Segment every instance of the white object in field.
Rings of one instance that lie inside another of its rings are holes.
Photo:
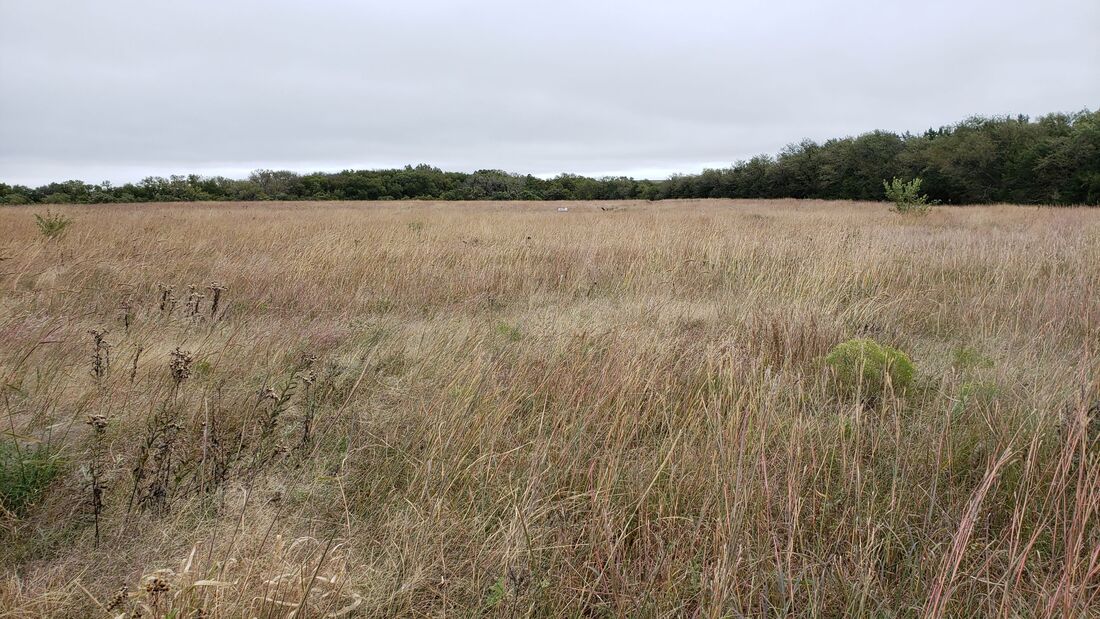
[[[566,207],[558,207],[557,210],[559,212],[568,212],[570,208]]]

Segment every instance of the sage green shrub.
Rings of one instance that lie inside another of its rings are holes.
[[[838,344],[825,358],[826,365],[832,369],[839,390],[846,395],[860,394],[865,401],[872,402],[880,398],[888,383],[894,392],[904,392],[912,383],[915,370],[910,358],[904,353],[894,348],[882,345],[870,338],[857,338]]]
[[[894,211],[902,214],[923,215],[928,213],[932,206],[929,201],[928,196],[920,193],[923,180],[919,177],[907,182],[896,177],[889,181],[883,181],[884,190],[887,198],[895,203]]]
[[[45,215],[35,213],[36,224],[41,234],[48,239],[55,239],[61,237],[72,222],[72,220],[62,214],[55,214],[48,210]]]

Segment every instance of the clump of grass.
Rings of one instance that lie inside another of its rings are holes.
[[[60,471],[60,460],[59,455],[49,442],[38,442],[21,446],[16,438],[0,439],[0,506],[5,511],[17,517],[23,516],[36,502]]]
[[[952,353],[952,366],[958,370],[985,369],[991,368],[995,365],[993,359],[983,354],[978,350],[972,347],[965,346],[954,349]]]
[[[908,389],[913,381],[914,373],[914,365],[906,354],[894,348],[882,345],[870,338],[857,338],[839,344],[825,357],[825,363],[833,372],[839,389],[846,395],[856,395],[870,402],[877,401],[887,389],[899,393]]]
[[[863,204],[779,201],[634,205],[624,218],[585,214],[565,220],[534,211],[459,205],[245,207],[103,206],[106,216],[79,221],[81,235],[65,239],[65,269],[22,211],[0,211],[7,260],[0,269],[0,442],[24,450],[13,462],[35,460],[33,436],[52,428],[55,448],[99,464],[61,468],[17,517],[0,510],[1,563],[18,577],[0,579],[0,607],[18,616],[118,616],[314,617],[495,615],[508,616],[907,616],[1093,616],[1097,600],[1100,452],[1097,337],[1095,235],[1100,215],[1083,209],[944,208],[935,223],[888,216]],[[919,369],[902,402],[888,359],[868,386],[868,346],[854,346],[850,395],[876,402],[873,416],[837,400],[838,374],[822,360],[853,331],[908,351],[942,351]],[[200,307],[188,309],[188,288],[144,289],[128,333],[111,291],[130,291],[138,281],[209,282],[215,266],[233,286],[233,304],[206,286]],[[109,326],[113,367],[97,385],[88,379],[89,329]],[[79,423],[97,413],[111,416],[102,437]],[[403,228],[413,218],[426,222],[420,238]],[[96,548],[91,519],[97,509],[102,539]],[[182,225],[193,232],[193,243],[173,236]]]
[[[497,325],[497,331],[506,338],[509,342],[520,342],[523,338],[523,333],[518,326],[511,325],[504,321],[499,321]]]

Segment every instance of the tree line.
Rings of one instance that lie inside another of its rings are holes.
[[[244,179],[194,175],[147,178],[136,184],[91,184],[76,180],[51,183],[36,188],[0,183],[0,204],[290,200],[583,200],[705,198],[801,198],[883,200],[883,181],[895,178],[921,178],[928,197],[944,203],[1100,204],[1100,110],[1074,113],[1055,113],[1032,119],[1025,116],[973,117],[959,123],[915,134],[878,131],[818,143],[809,139],[788,146],[775,156],[760,155],[725,168],[705,170],[698,174],[676,175],[661,181],[616,177],[591,178],[567,173],[547,179],[495,170],[482,170],[470,173],[444,171],[429,165],[380,170],[346,170],[342,172],[301,174],[289,171],[257,170]]]

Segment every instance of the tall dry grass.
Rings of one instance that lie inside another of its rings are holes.
[[[615,212],[579,202],[559,214],[552,204],[244,204],[63,207],[73,223],[60,241],[39,236],[30,207],[0,209],[0,353],[6,450],[49,452],[57,472],[21,514],[8,509],[2,520],[0,614],[12,617],[149,615],[182,617],[461,616],[1088,616],[1100,609],[1100,211],[1013,207],[940,208],[919,221],[897,216],[883,206],[844,202],[625,203]],[[842,396],[821,359],[835,344],[866,336],[908,352],[919,370],[915,386],[869,403]]]

